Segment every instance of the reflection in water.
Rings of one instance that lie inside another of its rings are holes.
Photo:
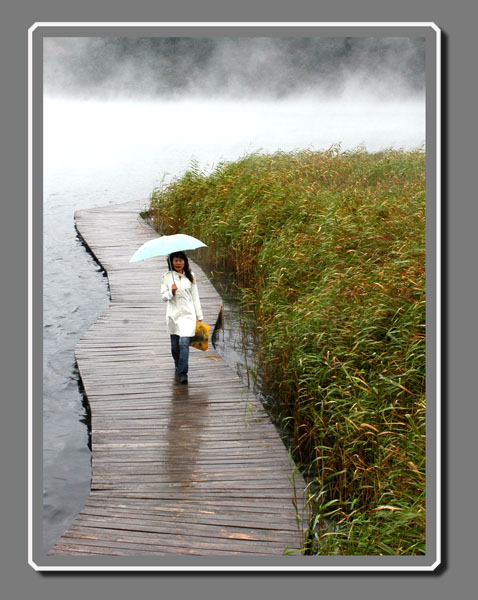
[[[180,487],[187,492],[181,495],[185,497],[193,490],[195,481],[198,475],[196,465],[201,446],[202,435],[207,421],[209,410],[209,403],[208,394],[196,389],[192,390],[188,385],[178,385],[173,386],[171,406],[169,417],[168,426],[166,430],[165,471],[170,477],[170,482],[179,482]]]

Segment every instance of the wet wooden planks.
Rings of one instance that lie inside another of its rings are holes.
[[[75,219],[78,231],[108,275],[111,304],[84,336],[76,348],[78,366],[91,410],[92,470],[91,492],[87,504],[48,554],[53,555],[114,555],[118,556],[193,555],[258,555],[279,554],[301,547],[304,481],[296,471],[283,444],[259,401],[212,348],[205,352],[191,349],[189,385],[176,385],[165,322],[165,305],[159,297],[161,278],[167,267],[165,257],[131,264],[128,259],[141,244],[157,235],[137,214],[144,205],[134,202],[76,212]],[[193,263],[206,323],[214,323],[222,300],[203,272]]]

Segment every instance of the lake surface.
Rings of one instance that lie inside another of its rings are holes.
[[[328,101],[310,97],[279,101],[219,101],[196,99],[180,101],[85,101],[44,98],[44,218],[43,233],[44,269],[44,344],[43,451],[44,549],[48,550],[68,527],[88,498],[91,472],[86,414],[75,365],[74,348],[83,334],[106,308],[109,301],[107,280],[78,238],[74,226],[74,211],[140,199],[147,206],[151,191],[183,173],[194,159],[205,172],[224,160],[234,160],[250,152],[290,151],[303,149],[324,150],[339,143],[344,151],[362,146],[371,152],[391,148],[416,149],[425,146],[425,106],[422,100],[375,103],[366,99]],[[240,360],[239,355],[229,351],[228,360]],[[223,344],[230,347],[233,340],[226,337]]]

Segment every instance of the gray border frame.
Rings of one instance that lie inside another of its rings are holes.
[[[137,24],[81,25],[77,23],[61,24],[38,23],[31,28],[32,60],[31,107],[32,111],[31,132],[31,159],[32,275],[32,348],[31,433],[32,478],[31,500],[32,530],[30,565],[37,570],[135,570],[184,570],[219,571],[223,570],[298,571],[433,571],[440,563],[440,460],[439,451],[440,429],[440,386],[438,380],[440,369],[440,332],[439,328],[440,306],[439,290],[440,282],[440,192],[438,182],[440,164],[439,97],[439,45],[440,31],[432,23],[340,24],[315,23],[225,24]],[[427,478],[427,555],[423,557],[281,557],[275,559],[255,559],[253,564],[236,559],[232,565],[230,559],[199,557],[164,558],[159,566],[158,560],[129,557],[124,560],[120,557],[48,557],[43,554],[39,530],[41,505],[42,361],[34,358],[42,355],[42,244],[42,123],[42,38],[59,35],[75,37],[136,35],[147,36],[172,35],[196,37],[234,36],[276,36],[280,35],[313,36],[424,36],[427,44],[427,297],[427,470],[431,477]]]

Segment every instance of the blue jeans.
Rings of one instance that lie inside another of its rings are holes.
[[[188,371],[188,367],[189,347],[191,339],[190,337],[181,337],[177,335],[171,335],[171,350],[175,365],[178,376],[187,375]]]

